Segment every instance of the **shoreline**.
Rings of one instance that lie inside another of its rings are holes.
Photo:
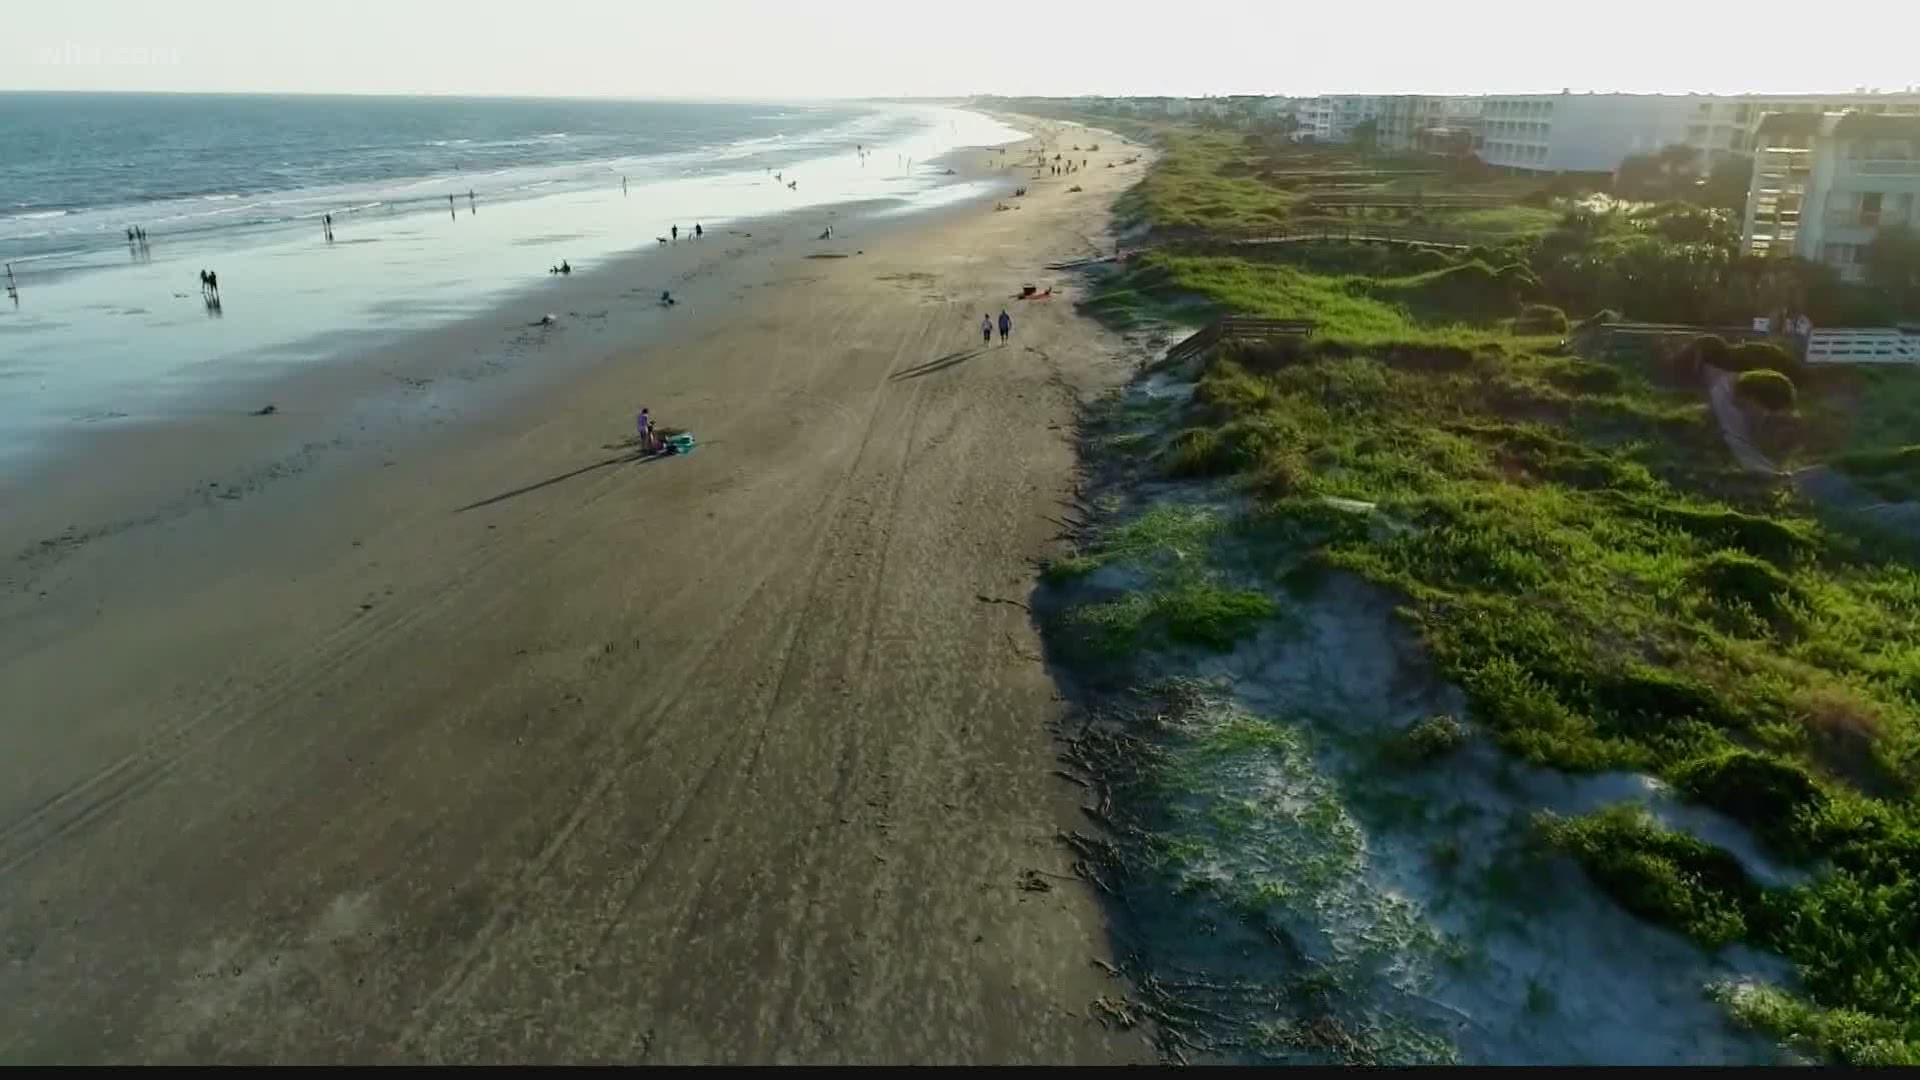
[[[184,404],[191,411],[210,386],[284,366],[322,365],[374,349],[405,348],[406,335],[437,330],[579,282],[580,274],[556,283],[544,271],[566,259],[578,270],[598,264],[640,277],[677,273],[686,243],[654,246],[672,221],[750,232],[758,222],[821,222],[939,203],[966,187],[968,178],[855,164],[851,143],[843,154],[808,159],[799,192],[782,190],[745,157],[710,176],[645,179],[625,195],[617,174],[605,185],[469,206],[463,195],[453,222],[431,209],[339,220],[337,244],[305,231],[260,233],[242,230],[208,239],[155,233],[152,246],[103,268],[22,282],[21,301],[0,307],[0,384],[10,389],[0,413],[0,470],[74,428],[115,426]],[[1003,127],[974,113],[950,135],[931,111],[900,145],[977,135],[999,137]],[[192,283],[198,267],[220,271],[224,307],[204,306]]]
[[[323,359],[286,361],[261,370],[223,366],[219,377],[195,379],[168,395],[130,394],[150,411],[143,417],[108,411],[97,424],[71,424],[0,471],[0,499],[11,511],[0,523],[0,557],[69,546],[69,537],[98,535],[204,503],[204,488],[228,491],[264,475],[308,470],[319,452],[413,445],[450,424],[484,421],[553,383],[580,376],[620,349],[667,347],[687,325],[749,297],[753,277],[769,265],[857,247],[862,237],[885,238],[944,223],[977,199],[894,212],[882,201],[845,203],[740,219],[712,229],[706,239],[663,246],[636,246],[560,277],[513,286],[469,313],[426,328],[363,331],[370,345],[335,344]],[[996,173],[976,167],[956,170],[952,188],[992,181]],[[814,229],[845,216],[855,227],[823,245]],[[963,167],[988,149],[963,147],[939,160]],[[680,304],[664,311],[653,301],[660,283],[675,290]],[[65,501],[52,505],[33,497],[48,488],[69,493]],[[560,320],[552,329],[534,325],[548,313]],[[102,461],[141,462],[141,466],[102,468]],[[208,440],[223,444],[217,454],[199,453]],[[89,509],[73,521],[75,502]],[[271,405],[272,416],[253,415]]]
[[[475,379],[501,399],[433,414],[435,387],[366,435],[339,413],[347,445],[298,446],[249,484],[219,480],[179,513],[92,531],[82,504],[111,508],[308,416],[223,414],[121,454],[89,453],[96,495],[75,477],[45,486],[36,523],[80,528],[28,539],[0,597],[0,694],[15,706],[0,764],[0,937],[19,946],[0,987],[31,1020],[0,1041],[8,1060],[397,1061],[1151,1061],[1143,1038],[1090,1020],[1089,1002],[1109,991],[1104,915],[1081,884],[1022,885],[1063,865],[1053,834],[1078,817],[1077,791],[1051,775],[1057,696],[1020,606],[982,601],[1027,594],[1072,480],[1074,411],[1131,370],[1122,345],[1060,299],[1022,304],[1011,297],[1047,263],[1100,245],[1112,199],[1146,167],[1034,181],[1018,212],[973,203],[847,233],[849,252],[815,250],[806,230],[714,267],[691,255],[672,324],[652,338],[582,331],[580,359],[523,363],[558,377]],[[692,456],[641,462],[621,450],[638,405],[701,439]],[[977,349],[979,314],[1006,306],[1016,318],[1012,344]],[[420,360],[472,363],[451,336]]]

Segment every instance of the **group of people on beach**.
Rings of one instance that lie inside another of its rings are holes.
[[[1051,175],[1058,176],[1071,174],[1080,170],[1088,165],[1089,159],[1083,158],[1081,162],[1077,165],[1070,160],[1062,161],[1062,155],[1056,154],[1053,160],[1049,165]]]
[[[1010,336],[1012,325],[1012,319],[1004,308],[998,317],[998,329],[1002,344],[1006,344]],[[991,316],[984,315],[981,326],[983,337],[983,345],[991,345],[996,323]]]

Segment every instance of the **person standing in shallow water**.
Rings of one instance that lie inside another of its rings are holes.
[[[679,231],[677,224],[671,226],[670,233],[674,241],[677,241]]]

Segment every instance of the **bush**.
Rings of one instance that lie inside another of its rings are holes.
[[[1711,949],[1743,938],[1747,931],[1747,910],[1758,901],[1758,891],[1732,855],[1688,835],[1661,828],[1643,809],[1620,806],[1569,821],[1546,815],[1538,823],[1545,840],[1578,860],[1597,885],[1636,915],[1678,929]]]
[[[1740,400],[1773,410],[1789,410],[1794,407],[1797,397],[1794,385],[1790,378],[1776,370],[1761,369],[1744,371],[1738,377],[1735,384],[1735,394]]]
[[[1197,477],[1231,474],[1246,464],[1240,457],[1240,448],[1219,429],[1202,427],[1182,430],[1170,440],[1170,452],[1167,461],[1168,472],[1174,476]]]
[[[1566,315],[1560,308],[1543,304],[1527,304],[1516,319],[1513,328],[1516,334],[1565,334],[1570,326]]]
[[[1694,800],[1717,809],[1747,825],[1776,845],[1790,851],[1798,846],[1793,842],[1792,827],[1800,809],[1817,810],[1825,803],[1825,795],[1806,771],[1786,761],[1745,750],[1737,749],[1685,763],[1673,777],[1676,787]]]
[[[1451,753],[1466,742],[1467,733],[1460,721],[1450,715],[1436,714],[1413,723],[1396,736],[1389,745],[1389,755],[1396,760],[1411,764],[1431,761]]]
[[[1638,515],[1667,527],[1677,528],[1708,544],[1736,549],[1782,567],[1790,566],[1817,547],[1817,537],[1806,525],[1796,522],[1786,522],[1719,507],[1700,508],[1676,501],[1633,500],[1632,511]]]
[[[1776,619],[1786,615],[1786,602],[1798,598],[1792,583],[1782,572],[1766,561],[1740,552],[1723,550],[1716,552],[1701,563],[1694,572],[1694,579],[1715,601],[1725,606],[1745,605],[1764,618]]]
[[[1785,349],[1771,342],[1759,341],[1747,341],[1731,347],[1726,362],[1719,365],[1725,370],[1741,372],[1765,369],[1780,371],[1790,370],[1795,364],[1795,360]]]
[[[1278,611],[1274,602],[1263,593],[1248,589],[1226,590],[1211,586],[1193,585],[1165,594],[1156,599],[1155,612],[1164,622],[1167,636],[1174,641],[1203,646],[1221,652],[1230,651],[1238,640],[1251,634],[1261,622],[1273,618]]]
[[[1685,351],[1697,365],[1718,367],[1724,370],[1729,369],[1731,349],[1725,339],[1715,335],[1703,335],[1693,339],[1688,345]]]

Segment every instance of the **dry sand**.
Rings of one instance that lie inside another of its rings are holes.
[[[1066,870],[1054,831],[1076,820],[1076,789],[1055,778],[1048,725],[1060,708],[1024,604],[1070,483],[1075,401],[1126,376],[1118,344],[1070,305],[1008,299],[1023,280],[1071,284],[1041,265],[1108,247],[1106,208],[1143,167],[1103,168],[1124,155],[1111,139],[1088,171],[1035,181],[1017,212],[978,206],[824,245],[799,235],[688,266],[677,323],[640,348],[565,328],[597,359],[508,405],[320,467],[269,467],[189,503],[138,500],[224,460],[266,423],[299,454],[327,460],[325,397],[303,392],[277,418],[227,418],[137,435],[11,504],[0,534],[16,552],[0,602],[0,1005],[0,1061],[1118,1061],[1151,1059],[1139,1032],[1109,1031],[1089,1017],[1093,998],[1122,991],[1093,960],[1112,958],[1098,904],[1075,880],[1028,892],[1022,872]],[[696,454],[654,462],[619,460],[635,405],[698,431]],[[1007,307],[1016,319],[1012,345],[978,350],[980,315]]]

